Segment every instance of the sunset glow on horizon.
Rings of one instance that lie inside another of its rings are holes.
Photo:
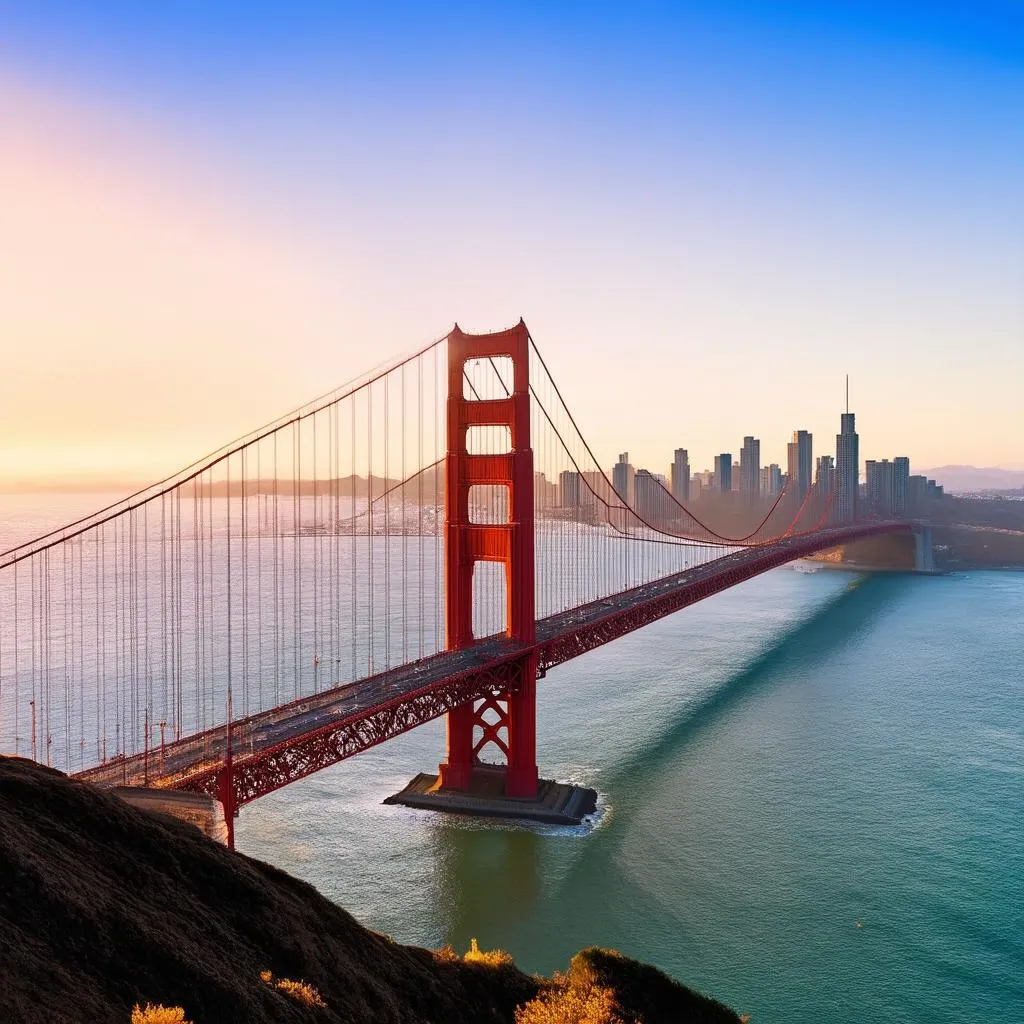
[[[913,464],[1024,465],[1024,15],[1009,5],[939,11],[913,3],[898,17],[881,4],[862,16],[848,3],[773,13],[770,4],[730,3],[704,13],[596,8],[584,18],[550,11],[373,8],[292,15],[258,3],[247,18],[188,5],[171,28],[165,12],[123,14],[105,3],[9,13],[0,47],[0,250],[0,486],[155,480],[292,407],[460,325],[470,330],[500,329],[523,317],[603,464],[627,449],[634,463],[664,473],[677,446],[702,470],[749,433],[761,438],[762,462],[782,462],[793,429],[812,430],[817,452],[832,450],[848,372],[864,458],[909,454]],[[909,10],[929,29],[908,39]]]

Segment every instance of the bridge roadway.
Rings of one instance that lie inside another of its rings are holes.
[[[538,620],[535,648],[525,647],[502,636],[488,637],[461,651],[447,651],[232,722],[230,742],[234,771],[241,771],[272,754],[288,777],[275,783],[254,783],[251,791],[242,785],[238,804],[439,716],[470,697],[502,692],[501,681],[510,678],[492,671],[522,661],[525,654],[536,651],[540,673],[658,618],[782,564],[854,539],[886,532],[909,532],[914,524],[903,522],[836,528],[791,537],[765,545],[741,549],[654,582]],[[213,781],[226,759],[228,744],[227,727],[223,726],[129,756],[123,755],[76,774],[76,778],[102,785],[152,786],[213,791]],[[288,749],[318,735],[328,746],[300,766],[285,763]],[[424,702],[430,695],[462,679],[467,685],[451,699]],[[387,709],[392,715],[376,728],[360,730],[360,723]],[[341,743],[334,734],[348,728],[350,734]]]

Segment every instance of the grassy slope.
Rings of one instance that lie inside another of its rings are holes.
[[[143,813],[113,797],[21,759],[0,757],[0,1020],[14,1022],[128,1022],[133,1003],[150,1001],[182,1006],[194,1024],[295,1021],[512,1023],[515,1006],[533,997],[540,984],[511,965],[499,968],[438,959],[427,950],[400,945],[368,930],[310,886],[266,864],[226,851],[187,825]],[[603,980],[619,992],[624,1017],[644,1021],[737,1021],[733,1012],[693,993],[650,968],[622,958],[588,951]],[[318,988],[329,1009],[306,1008],[260,982],[259,973],[267,968],[279,977],[306,979]]]

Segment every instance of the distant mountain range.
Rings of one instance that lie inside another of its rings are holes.
[[[1018,470],[995,467],[982,468],[964,465],[948,465],[922,471],[925,475],[943,486],[949,492],[975,492],[985,490],[1001,490],[1024,488],[1024,470]]]

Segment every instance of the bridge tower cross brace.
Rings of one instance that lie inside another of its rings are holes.
[[[448,650],[462,650],[475,644],[472,619],[473,574],[476,562],[491,561],[504,564],[506,585],[506,636],[528,649],[513,675],[519,681],[514,691],[492,700],[468,702],[447,715],[447,758],[440,766],[440,785],[445,788],[468,790],[480,749],[490,741],[506,752],[505,791],[511,797],[536,797],[538,782],[536,759],[536,681],[534,571],[534,470],[530,435],[529,334],[522,319],[514,328],[496,333],[470,336],[456,325],[448,337],[448,366],[445,547],[446,635]],[[513,369],[512,394],[499,399],[478,399],[464,395],[464,368],[468,360],[510,357]],[[479,525],[470,521],[469,494],[473,485],[495,485],[508,487],[508,523]],[[512,448],[505,454],[470,453],[466,444],[470,427],[499,426],[509,427]],[[498,714],[497,723],[484,718],[487,711]],[[482,733],[479,741],[473,742],[476,728]],[[499,735],[504,726],[506,741]]]

